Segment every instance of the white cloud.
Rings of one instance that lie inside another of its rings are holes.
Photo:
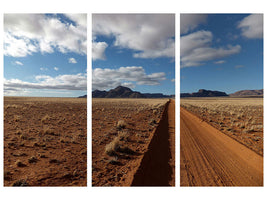
[[[8,80],[4,79],[4,89],[7,90],[13,90],[34,89],[49,89],[70,90],[87,90],[87,79],[86,74],[84,74],[78,73],[80,74],[72,75],[61,75],[54,77],[49,76],[45,75],[39,75],[35,77],[36,82],[32,83],[33,82],[28,82],[22,81],[18,79],[12,79]]]
[[[185,34],[190,31],[194,30],[199,24],[205,23],[208,15],[206,14],[181,14],[180,17],[180,34]]]
[[[93,70],[92,75],[92,86],[93,90],[97,89],[102,90],[111,89],[109,88],[114,88],[120,85],[127,86],[133,88],[135,86],[133,82],[134,82],[138,85],[159,85],[161,80],[162,81],[166,79],[166,77],[165,73],[161,72],[158,73],[146,74],[144,69],[140,65],[139,67],[135,66],[132,66],[128,67],[121,67],[117,69],[112,69],[104,68],[106,69],[97,68]]]
[[[114,45],[123,48],[127,48],[131,49],[135,51],[134,57],[145,58],[172,57],[174,57],[175,53],[174,37],[175,35],[175,18],[174,14],[93,14],[93,21],[92,25],[93,29],[93,38],[97,38],[98,35],[103,35],[108,36],[115,37]]]
[[[87,27],[87,15],[85,14],[73,14],[67,13],[69,14],[63,14],[66,16],[71,20],[77,24],[75,25],[79,25],[85,28]]]
[[[69,58],[68,62],[74,64],[78,63],[77,62],[75,58]]]
[[[49,68],[41,67],[40,70],[43,71],[47,71],[48,69]]]
[[[67,23],[60,20],[58,15],[52,15],[48,16],[43,14],[5,14],[4,17],[4,55],[8,56],[17,57],[24,57],[33,53],[37,52],[48,53],[52,53],[57,50],[63,53],[72,52],[80,54],[86,54],[86,41],[87,43],[86,25],[85,21],[86,15],[79,15],[75,18],[73,14],[71,20],[76,20],[75,25],[71,23]]]
[[[216,48],[211,47],[212,43],[213,36],[211,32],[209,31],[204,31],[202,30],[180,37],[180,47],[181,63],[181,67],[187,67],[198,66],[203,65],[205,61],[208,61],[218,59],[239,53],[241,49],[240,45],[231,46],[233,45],[227,45],[226,47],[222,47]]]
[[[29,39],[23,38],[17,38],[9,33],[10,32],[5,32],[4,35],[4,55],[8,56],[17,57],[24,57],[38,51],[37,47],[31,43]]]
[[[58,67],[54,67],[54,70],[57,71],[60,69]]]
[[[95,60],[105,60],[106,58],[105,54],[105,50],[108,46],[109,45],[105,42],[93,42],[92,45],[92,59]]]
[[[15,64],[18,65],[23,66],[23,63],[19,61],[15,61]]]
[[[222,64],[226,62],[225,60],[218,60],[220,61],[215,61],[214,64]]]
[[[247,38],[263,38],[263,15],[261,14],[252,14],[246,17],[238,24],[238,28],[240,28],[242,32],[242,35]]]

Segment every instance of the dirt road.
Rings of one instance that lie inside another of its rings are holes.
[[[131,184],[133,186],[175,186],[175,101],[171,99],[166,108],[161,119],[152,139],[147,152],[145,154]]]
[[[181,119],[180,126],[180,185],[183,186],[263,186],[263,157],[257,154],[243,145],[232,139],[221,132],[187,111],[181,107],[180,118]]]

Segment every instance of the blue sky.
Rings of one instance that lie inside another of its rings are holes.
[[[75,97],[83,95],[87,93],[87,28],[87,19],[86,14],[4,14],[4,96],[18,96]]]
[[[180,34],[180,67],[181,65],[180,74],[181,77],[180,84],[181,93],[188,92],[195,92],[201,89],[205,89],[223,91],[229,94],[241,90],[263,89],[263,14],[181,14]]]
[[[120,85],[128,87],[135,91],[139,91],[143,93],[152,93],[175,94],[175,14],[93,14],[92,18],[92,34],[93,38],[92,49],[92,90],[107,90],[112,89]]]

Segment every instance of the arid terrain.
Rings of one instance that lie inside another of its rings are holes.
[[[87,104],[86,99],[70,98],[7,97],[4,97],[4,186],[87,186]]]
[[[181,122],[180,127],[181,133],[180,141],[181,145],[180,147],[181,155],[180,160],[181,174],[181,186],[263,186],[263,98],[192,98],[190,99],[181,99]]]
[[[185,99],[181,98],[181,106],[187,110],[193,113],[211,125],[232,138],[251,149],[260,155],[263,155],[263,98],[197,98]]]
[[[175,109],[174,111],[175,104],[174,100],[162,99],[92,99],[92,186],[150,186],[154,185],[161,186],[174,186],[175,182],[175,175],[174,133],[175,121],[174,117]],[[172,117],[168,117],[170,112]]]

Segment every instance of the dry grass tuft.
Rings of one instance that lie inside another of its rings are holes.
[[[120,132],[119,132],[118,136],[120,141],[129,141],[130,133],[128,131],[124,130]]]
[[[120,147],[120,138],[118,137],[116,137],[113,141],[106,145],[105,149],[105,153],[110,156],[114,156],[116,155],[116,151],[118,151]]]
[[[28,186],[28,184],[26,180],[22,179],[16,181],[11,185],[14,186]]]
[[[119,130],[122,129],[126,128],[127,124],[124,120],[119,120],[117,123],[117,127]]]

